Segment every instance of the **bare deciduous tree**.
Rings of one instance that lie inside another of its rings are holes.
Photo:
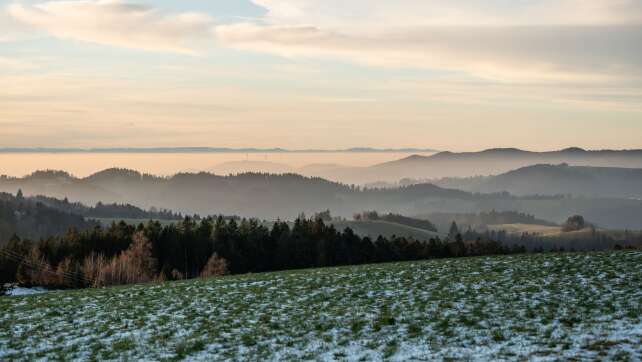
[[[215,276],[220,276],[229,274],[228,264],[227,260],[218,256],[215,252],[209,259],[201,273],[201,277],[205,278]]]

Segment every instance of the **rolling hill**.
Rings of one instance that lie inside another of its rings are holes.
[[[216,174],[224,175],[244,173],[249,172],[259,172],[283,174],[296,172],[294,168],[286,164],[266,161],[231,161],[216,165],[209,170]]]
[[[331,210],[333,215],[350,218],[353,214],[367,210],[387,212],[403,215],[423,215],[436,212],[453,213],[476,213],[482,211],[516,211],[554,222],[564,222],[570,215],[579,214],[596,223],[601,227],[642,229],[642,200],[603,197],[597,198],[583,198],[540,196],[517,197],[506,193],[476,193],[440,187],[432,184],[420,184],[388,189],[365,189],[329,181],[321,178],[307,177],[293,174],[277,175],[251,173],[229,176],[219,176],[207,173],[184,173],[169,177],[160,177],[143,174],[130,170],[110,169],[85,178],[78,178],[59,172],[42,172],[22,178],[0,178],[0,191],[15,193],[20,188],[27,195],[45,195],[93,205],[100,201],[104,203],[124,203],[147,209],[153,207],[189,214],[209,215],[213,214],[236,215],[271,220],[292,220],[302,212],[310,215],[323,210]]]
[[[72,227],[79,230],[88,229],[98,225],[96,222],[86,220],[81,215],[75,214],[45,205],[45,204],[34,199],[18,197],[5,193],[0,193],[0,245],[8,241],[15,235],[23,238],[38,239],[66,233]]]
[[[563,150],[546,152],[534,152],[511,148],[485,150],[480,152],[467,152],[463,153],[443,152],[428,156],[413,155],[403,159],[361,168],[341,168],[319,173],[314,175],[344,182],[361,184],[381,181],[394,182],[407,178],[423,180],[428,179],[448,177],[469,177],[483,175],[495,175],[519,168],[539,164],[556,164],[565,163],[576,166],[588,166],[642,168],[642,150],[586,150],[578,148],[568,148]]]
[[[569,194],[577,196],[594,197],[609,197],[642,199],[642,168],[634,169],[629,168],[570,166],[566,164],[553,165],[547,164],[540,164],[526,167],[495,176],[458,179],[442,179],[434,182],[443,187],[454,187],[473,192],[489,193],[506,191],[516,195],[534,195]]]
[[[569,148],[557,151],[543,152],[534,152],[511,148],[498,148],[475,152],[456,153],[447,151],[428,155],[412,155],[402,159],[369,166],[356,167],[337,164],[313,164],[297,167],[285,164],[263,161],[242,161],[228,162],[214,166],[208,170],[220,175],[254,172],[263,173],[295,173],[310,177],[319,177],[338,182],[354,184],[396,183],[403,179],[423,180],[452,177],[466,177],[495,175],[538,164],[559,164],[564,163],[574,166],[634,168],[642,168],[642,150],[586,150],[578,148]]]

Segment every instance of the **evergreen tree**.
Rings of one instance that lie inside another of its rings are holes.
[[[427,259],[454,256],[466,256],[469,252],[459,232],[445,242],[437,238],[425,241],[399,237],[386,238],[380,235],[374,242],[369,238],[359,236],[350,227],[340,232],[320,219],[297,219],[291,228],[287,222],[276,221],[270,229],[257,220],[219,217],[215,219],[209,217],[198,220],[186,218],[179,223],[163,226],[155,220],[135,227],[124,222],[114,223],[105,229],[99,226],[89,230],[72,230],[61,236],[46,238],[33,242],[15,237],[1,248],[0,256],[7,255],[32,260],[30,265],[0,258],[0,276],[3,282],[14,282],[18,280],[26,285],[38,285],[54,287],[69,287],[147,282],[155,280],[171,280],[221,274],[226,270],[233,274],[302,268]],[[517,252],[518,248],[508,248],[482,235],[478,236],[472,231],[468,231],[467,240],[481,239],[470,248],[470,255],[503,254]],[[28,266],[36,263],[45,265],[48,273],[34,272]],[[55,274],[74,275],[71,281],[59,279]],[[458,231],[455,222],[452,231]]]

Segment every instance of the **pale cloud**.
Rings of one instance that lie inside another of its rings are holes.
[[[0,56],[0,73],[3,73],[3,71],[18,71],[34,69],[36,66],[30,61],[25,61],[25,60],[8,57]]]
[[[212,20],[208,15],[197,13],[166,14],[152,7],[115,0],[78,0],[76,1],[51,1],[30,5],[22,3],[13,3],[7,8],[8,14],[15,19],[56,37],[115,46],[148,50],[187,53],[197,52],[193,42],[209,38]]]
[[[393,1],[381,0],[253,0],[254,3],[267,9],[266,20],[273,25],[311,25],[323,27],[368,26],[471,26],[486,25],[490,26],[561,25],[629,25],[642,23],[642,3],[638,0],[532,0],[526,1],[504,0],[397,0]]]
[[[14,3],[7,8],[13,19],[57,37],[131,48],[194,54],[202,51],[214,37],[225,47],[268,53],[288,57],[325,58],[341,59],[372,66],[410,67],[452,72],[495,81],[522,82],[599,82],[638,79],[642,73],[642,52],[637,44],[642,43],[642,1],[636,0],[466,0],[457,2],[442,0],[351,0],[252,0],[268,11],[261,21],[218,25],[207,15],[199,13],[170,14],[152,7],[122,0],[67,0],[42,2],[33,5]]]
[[[448,1],[444,0],[402,0],[390,1],[368,0],[253,0],[256,4],[266,8],[268,13],[262,22],[219,25],[214,30],[222,44],[235,48],[270,53],[288,57],[330,57],[376,66],[411,67],[453,72],[495,81],[526,82],[600,82],[639,79],[642,72],[642,2],[638,0],[535,0],[531,1],[483,0]]]
[[[272,53],[287,57],[330,57],[348,59],[359,63],[378,66],[401,66],[463,72],[476,77],[501,81],[552,82],[599,82],[638,79],[642,69],[642,52],[637,45],[642,42],[642,27],[615,26],[585,27],[563,26],[539,27],[434,27],[392,28],[384,31],[360,32],[323,30],[317,27],[268,26],[249,23],[219,26],[215,29],[220,42],[236,48]]]
[[[25,24],[18,21],[8,14],[7,9],[0,8],[0,43],[7,42],[14,42],[22,40],[29,38],[33,36],[33,29],[29,26]]]

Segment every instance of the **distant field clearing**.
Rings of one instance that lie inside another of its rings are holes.
[[[495,225],[488,225],[488,230],[499,231],[503,230],[508,233],[515,234],[521,234],[525,233],[534,234],[538,234],[542,236],[556,236],[562,234],[562,228],[558,226],[532,225],[530,224],[499,224]]]

